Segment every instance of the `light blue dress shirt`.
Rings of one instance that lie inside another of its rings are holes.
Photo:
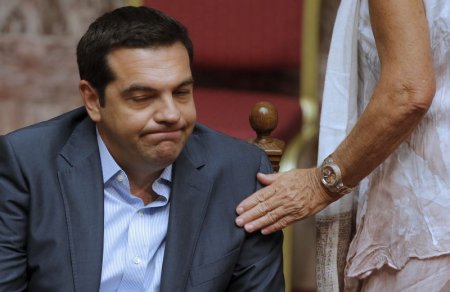
[[[104,190],[104,236],[102,269],[100,291],[104,292],[117,291],[159,291],[169,213],[169,199],[171,187],[172,165],[165,168],[160,177],[153,183],[152,187],[158,198],[146,206],[141,199],[131,194],[129,182],[125,173],[114,160],[97,132],[97,138],[100,154],[103,174]]]

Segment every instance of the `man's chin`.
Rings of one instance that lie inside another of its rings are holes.
[[[151,159],[160,165],[164,165],[164,167],[165,167],[175,162],[181,151],[178,149],[167,147],[168,148],[158,149],[155,156]]]
[[[164,141],[157,145],[149,146],[145,145],[141,145],[140,149],[141,157],[145,160],[147,164],[152,165],[159,167],[165,167],[173,163],[177,158],[183,149],[184,143],[180,146],[180,142]]]

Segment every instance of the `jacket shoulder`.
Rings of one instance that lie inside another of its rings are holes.
[[[19,129],[0,137],[0,141],[2,145],[9,144],[20,159],[34,161],[37,159],[41,160],[49,159],[53,159],[61,150],[74,132],[76,128],[83,124],[88,128],[95,129],[94,124],[90,119],[83,107],[71,111],[51,119]]]
[[[68,137],[76,126],[88,117],[87,113],[83,106],[48,120],[44,121],[22,128],[16,130],[5,135],[5,138],[15,145],[18,146],[22,144],[30,146],[34,144],[38,141],[42,142],[47,141],[52,141],[54,138],[63,139]]]
[[[201,124],[197,124],[192,135],[191,139],[192,144],[201,145],[205,151],[210,152],[214,154],[219,154],[223,155],[230,154],[239,156],[243,156],[247,155],[251,153],[258,156],[264,151],[252,144],[244,140],[230,136],[226,134],[217,131],[206,126]]]
[[[189,140],[186,149],[190,156],[195,161],[202,161],[211,167],[223,169],[232,169],[239,172],[239,171],[258,170],[262,163],[270,165],[267,156],[263,150],[256,146],[245,141],[219,132],[200,124],[197,124],[192,135]]]

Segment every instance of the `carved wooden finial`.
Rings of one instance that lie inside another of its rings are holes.
[[[249,142],[254,144],[263,149],[267,154],[272,164],[274,171],[279,171],[279,165],[285,144],[282,140],[277,139],[270,136],[271,132],[276,128],[278,121],[278,112],[274,105],[268,102],[258,102],[252,109],[249,117],[250,125],[257,134],[256,138],[249,140]]]

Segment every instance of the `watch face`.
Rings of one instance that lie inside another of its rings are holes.
[[[336,181],[336,174],[333,168],[329,166],[324,166],[322,172],[322,176],[325,183],[330,186],[335,185]]]

